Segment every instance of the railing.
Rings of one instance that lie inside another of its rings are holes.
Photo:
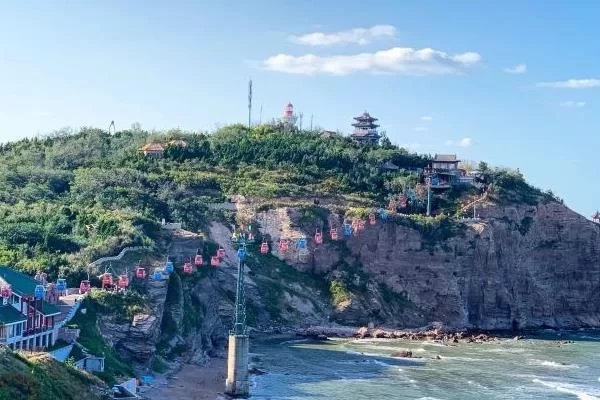
[[[81,303],[82,303],[81,299],[77,301],[76,301],[71,308],[63,320],[59,322],[55,325],[55,328],[61,328],[73,318],[80,307]]]
[[[145,249],[147,249],[147,247],[141,246],[134,246],[132,247],[127,247],[121,250],[121,252],[116,256],[109,256],[100,258],[88,264],[88,267],[91,267],[95,265],[98,266],[105,262],[115,261],[119,261],[120,260],[124,257],[127,252],[140,250]]]

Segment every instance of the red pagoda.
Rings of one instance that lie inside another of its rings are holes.
[[[373,117],[366,111],[361,115],[353,119],[357,121],[351,125],[355,128],[352,134],[351,133],[351,138],[357,142],[363,144],[378,144],[381,136],[376,129],[380,126],[374,123],[378,119]]]

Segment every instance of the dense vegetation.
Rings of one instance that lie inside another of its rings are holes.
[[[159,220],[183,221],[190,230],[201,229],[210,213],[208,203],[222,201],[234,194],[261,197],[266,202],[284,198],[316,200],[321,197],[358,199],[368,205],[386,203],[389,198],[415,186],[421,178],[415,171],[429,164],[430,157],[410,153],[385,140],[381,146],[362,147],[343,137],[321,138],[317,132],[278,132],[275,126],[263,125],[248,129],[238,124],[222,128],[211,134],[171,131],[163,133],[147,132],[136,128],[111,135],[102,130],[85,128],[77,132],[66,130],[45,136],[0,145],[0,263],[12,265],[31,273],[38,269],[47,270],[53,280],[59,274],[70,278],[72,285],[85,274],[85,265],[98,257],[116,254],[122,247],[134,245],[156,246]],[[510,201],[538,202],[543,194],[527,185],[519,173],[503,170],[492,170],[483,165],[482,182],[496,184],[498,195]],[[463,191],[452,191],[436,198],[438,212],[454,212]],[[165,142],[165,157],[157,158],[144,157],[138,150],[144,143]],[[425,203],[416,201],[407,212],[423,213]],[[388,172],[383,167],[386,162],[394,163],[401,170]],[[188,146],[179,146],[168,142],[184,139]]]

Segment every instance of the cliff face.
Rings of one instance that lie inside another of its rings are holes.
[[[600,227],[558,203],[553,202],[534,206],[519,205],[505,206],[489,203],[479,209],[481,220],[461,222],[457,233],[446,238],[433,238],[412,227],[391,222],[368,226],[365,231],[346,240],[344,245],[329,242],[317,248],[309,245],[312,255],[308,263],[301,263],[293,252],[284,257],[300,270],[333,278],[346,273],[350,266],[358,266],[358,270],[350,272],[357,279],[368,280],[363,290],[352,294],[349,300],[331,310],[332,318],[342,323],[373,322],[383,324],[403,326],[417,326],[436,321],[458,328],[502,329],[551,327],[570,328],[600,326]],[[278,210],[263,214],[264,231],[277,241],[281,234],[291,237],[297,210]],[[341,224],[341,216],[329,215],[329,225]]]

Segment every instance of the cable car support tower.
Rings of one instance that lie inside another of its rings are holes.
[[[239,246],[238,253],[238,263],[234,321],[234,328],[229,332],[228,345],[227,373],[225,393],[235,397],[246,397],[249,393],[248,364],[249,354],[249,337],[247,333],[245,305],[244,274],[244,262],[246,255],[246,239],[243,237],[236,241]],[[248,94],[248,129],[251,128],[252,86],[252,82],[250,79]]]

